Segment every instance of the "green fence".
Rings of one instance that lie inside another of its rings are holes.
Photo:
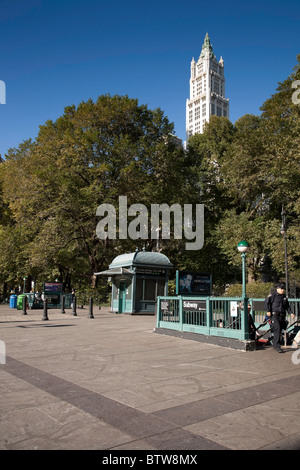
[[[26,293],[27,298],[29,309],[42,309],[43,307],[43,301],[41,296],[38,300],[37,300],[34,293]],[[60,298],[58,300],[55,304],[51,305],[51,296],[47,295],[46,296],[48,300],[48,307],[55,308],[61,308],[62,306],[62,296],[55,296]],[[69,294],[63,294],[64,298],[64,307],[67,308],[71,308],[71,294],[67,293]],[[18,300],[20,296],[18,296]]]
[[[166,297],[158,297],[157,302],[157,328],[163,328],[181,331],[228,338],[233,338],[241,340],[249,340],[249,321],[247,303],[246,306],[246,314],[244,307],[244,299],[241,297],[189,297],[179,296],[173,297],[170,296]],[[248,299],[248,304],[252,308],[248,311],[251,314],[255,324],[257,326],[264,322],[266,314],[264,307],[264,299]],[[300,299],[289,299],[291,309],[294,314],[299,316],[300,310]],[[294,321],[290,314],[286,317],[290,325]]]

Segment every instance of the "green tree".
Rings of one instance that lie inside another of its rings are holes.
[[[48,121],[41,127],[35,142],[29,142],[9,152],[2,172],[3,196],[11,211],[17,226],[21,228],[24,235],[22,253],[26,261],[26,269],[36,276],[60,276],[65,282],[69,281],[90,285],[95,285],[94,273],[108,266],[112,259],[121,252],[135,249],[136,244],[145,243],[151,247],[150,232],[148,241],[98,239],[96,235],[96,209],[100,204],[109,203],[118,208],[119,196],[127,196],[129,205],[137,202],[146,204],[182,202],[190,193],[184,167],[184,152],[174,144],[170,136],[174,128],[160,109],[152,110],[127,97],[105,95],[98,98],[96,102],[89,100],[78,105],[65,108],[64,114],[55,121]]]
[[[293,83],[300,79],[300,54],[298,57],[298,63],[293,72],[285,81],[279,84],[275,94],[270,97],[261,107],[262,113],[261,117],[265,142],[265,151],[266,163],[263,169],[266,173],[269,191],[272,196],[272,204],[276,209],[284,203],[290,213],[295,211],[299,214],[297,207],[300,194],[300,155],[299,151],[300,143],[300,104],[294,102],[293,97],[294,90]]]
[[[300,246],[299,242],[300,224],[300,145],[300,104],[292,98],[295,91],[294,84],[299,84],[300,76],[300,55],[297,56],[298,63],[288,78],[279,84],[275,94],[270,97],[263,105],[261,118],[264,131],[266,146],[266,163],[265,168],[270,198],[270,212],[273,216],[268,225],[268,236],[266,240],[266,249],[274,267],[280,275],[284,275],[284,249],[283,238],[279,231],[281,223],[281,210],[283,204],[287,215],[288,240],[287,247],[289,275],[291,282],[300,282]]]
[[[205,209],[204,246],[198,253],[187,253],[182,257],[180,268],[185,269],[189,269],[212,272],[213,282],[217,284],[225,284],[234,274],[231,267],[229,266],[226,254],[216,250],[217,244],[217,237],[215,233],[216,228],[225,211],[232,205],[232,199],[227,190],[222,169],[226,155],[230,148],[234,140],[235,132],[234,126],[227,118],[212,116],[210,120],[206,125],[203,133],[192,136],[188,142],[187,159],[189,166],[189,170],[193,184],[195,188],[194,197],[194,203],[203,203]]]
[[[225,156],[233,141],[235,132],[233,124],[227,118],[212,116],[206,125],[203,133],[192,136],[188,142],[188,148],[190,163],[190,170],[198,185],[198,192],[196,196],[199,201],[205,204],[207,216],[209,214],[212,219],[218,219],[223,210],[227,208],[231,201],[228,199],[224,181],[222,168]]]
[[[263,104],[261,117],[245,115],[235,123],[235,138],[223,161],[222,171],[227,193],[233,198],[234,207],[223,216],[217,230],[220,248],[234,266],[239,262],[235,252],[238,239],[247,239],[252,246],[248,258],[250,279],[255,280],[266,268],[269,259],[272,263],[269,271],[276,277],[284,276],[284,250],[283,239],[279,232],[281,221],[281,209],[283,203],[288,215],[289,237],[296,237],[299,232],[300,161],[299,148],[300,106],[294,103],[292,99],[294,81],[300,78],[298,65],[292,75],[278,86],[276,93]],[[293,280],[299,280],[299,245],[292,238],[288,244],[289,269]]]
[[[250,218],[264,211],[267,195],[267,185],[265,179],[264,163],[265,157],[264,135],[261,127],[261,119],[253,115],[244,115],[235,124],[235,130],[234,139],[223,160],[222,168],[222,172],[227,194],[232,198],[232,202],[238,213],[243,211],[247,212]]]

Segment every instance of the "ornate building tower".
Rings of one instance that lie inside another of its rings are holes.
[[[194,134],[203,132],[205,122],[208,122],[211,115],[224,116],[229,118],[229,101],[225,96],[224,63],[222,57],[218,63],[212,47],[208,34],[206,33],[200,56],[197,63],[192,58],[191,66],[190,89],[190,99],[187,99],[186,106],[186,141]]]

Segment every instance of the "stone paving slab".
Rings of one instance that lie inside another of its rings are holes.
[[[28,310],[27,315],[0,304],[0,339],[6,346],[6,364],[0,364],[0,450],[64,450],[145,451],[258,450],[300,449],[299,401],[300,395],[300,365],[291,359],[294,351],[287,347],[281,356],[270,348],[256,351],[243,351],[156,333],[154,316],[120,315],[112,313],[106,308],[94,309],[94,319],[89,318],[87,308],[77,310],[77,316],[73,316],[70,309],[64,314],[54,308],[48,311],[48,321],[42,321],[43,310]]]

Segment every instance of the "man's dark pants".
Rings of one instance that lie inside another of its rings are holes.
[[[276,349],[280,349],[280,344],[281,330],[286,328],[285,327],[285,318],[283,315],[279,314],[274,314],[273,312],[272,317],[272,331],[274,336],[273,337],[273,348]]]

